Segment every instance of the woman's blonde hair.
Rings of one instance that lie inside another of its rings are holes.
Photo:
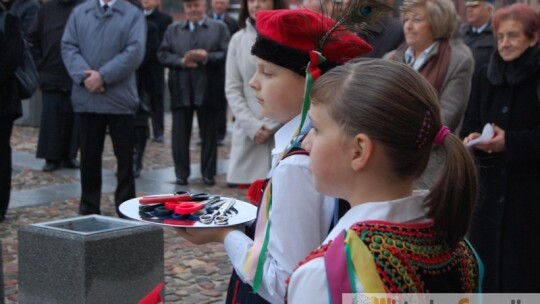
[[[452,38],[456,29],[457,22],[458,22],[456,10],[454,4],[449,0],[405,0],[401,8],[401,16],[403,16],[407,13],[414,7],[419,7],[417,6],[425,7],[427,11],[428,22],[430,25],[435,39],[448,39]]]

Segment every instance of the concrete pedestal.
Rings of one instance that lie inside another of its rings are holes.
[[[20,304],[31,303],[70,303],[127,303],[136,303],[152,290],[155,286],[164,281],[164,256],[162,227],[151,224],[96,215],[92,215],[25,226],[19,229],[18,235],[19,243],[19,300]]]

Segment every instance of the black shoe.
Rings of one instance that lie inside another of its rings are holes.
[[[214,177],[203,177],[203,183],[208,186],[212,186],[215,185],[215,181]]]
[[[60,168],[60,164],[56,162],[51,162],[47,161],[43,167],[42,171],[45,172],[52,172],[58,170]]]
[[[177,178],[176,180],[176,184],[179,185],[187,185],[188,183],[187,178]]]
[[[163,136],[158,136],[154,137],[153,141],[157,143],[163,143],[164,141],[164,140]]]
[[[62,166],[66,168],[76,169],[80,168],[80,166],[79,162],[75,159],[71,159],[62,162]]]

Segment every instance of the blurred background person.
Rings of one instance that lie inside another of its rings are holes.
[[[483,292],[496,293],[539,293],[540,289],[535,276],[540,272],[540,261],[537,256],[540,249],[540,237],[535,233],[540,209],[540,48],[538,41],[540,30],[540,15],[526,4],[515,4],[498,10],[494,14],[492,25],[497,41],[497,51],[493,53],[489,64],[480,68],[474,79],[470,102],[461,134],[465,143],[480,136],[485,124],[491,123],[495,130],[495,136],[488,141],[474,145],[472,150],[476,159],[481,186],[479,199],[473,215],[469,236],[471,242],[478,252],[484,264],[485,271]]]
[[[79,135],[81,158],[81,199],[79,209],[79,215],[101,214],[100,206],[102,185],[102,155],[107,132],[111,138],[117,162],[117,182],[114,199],[118,216],[123,217],[118,208],[121,203],[135,197],[135,183],[133,175],[133,155],[134,147],[133,118],[139,103],[136,81],[136,71],[144,57],[146,38],[146,27],[144,15],[136,3],[123,0],[87,1],[75,7],[66,25],[61,44],[62,58],[73,81],[71,98],[74,111],[80,117]]]
[[[144,61],[139,69],[141,75],[147,75],[141,79],[144,88],[148,94],[150,104],[153,138],[154,142],[162,143],[164,135],[164,85],[165,81],[164,74],[164,67],[157,57],[157,49],[147,47]],[[160,45],[163,40],[164,34],[167,28],[172,22],[171,16],[159,10],[159,0],[142,0],[142,4],[149,29],[148,31],[149,35],[153,31],[149,28],[154,26],[157,30],[157,38]]]
[[[228,30],[231,37],[235,33],[240,29],[238,21],[229,15],[227,11],[229,7],[229,0],[211,0],[211,10],[208,15],[211,18],[215,20],[219,20],[223,22],[227,25]],[[218,145],[221,146],[224,144],[224,139],[226,135],[227,129],[227,106],[228,102],[226,98],[224,88],[225,86],[225,65],[220,73],[220,78],[215,81],[220,81],[223,88],[222,92],[215,92],[221,94],[219,97],[220,101],[219,105],[220,105],[219,111],[217,115],[218,123],[217,129],[218,135]]]
[[[14,120],[22,115],[21,99],[18,95],[16,79],[14,73],[23,60],[24,45],[18,20],[16,16],[8,12],[8,8],[0,1],[0,19],[4,20],[3,25],[4,26],[3,33],[0,33],[0,169],[0,221],[4,220],[9,204],[11,188],[12,160],[10,141]]]
[[[78,146],[78,117],[74,115],[71,100],[72,81],[61,58],[61,41],[65,26],[73,8],[83,0],[51,0],[40,7],[36,18],[28,30],[28,36],[33,57],[39,72],[42,95],[42,106],[41,119],[36,157],[46,160],[43,168],[43,172],[51,172],[63,167],[76,169],[80,167],[76,159]]]
[[[273,135],[280,126],[279,122],[263,117],[261,106],[257,100],[253,90],[249,85],[249,81],[255,73],[255,58],[251,53],[251,48],[255,41],[257,34],[255,27],[256,18],[255,13],[260,10],[284,9],[289,7],[284,0],[242,0],[239,16],[239,24],[242,29],[231,38],[227,55],[226,66],[225,91],[228,102],[235,120],[233,126],[229,168],[227,172],[227,185],[231,187],[248,185],[257,179],[265,178],[270,169],[272,157],[271,152],[274,145]]]
[[[172,140],[172,150],[175,167],[176,185],[187,185],[190,174],[190,140],[192,132],[194,112],[196,112],[202,141],[201,152],[201,173],[203,183],[208,186],[214,185],[217,166],[217,117],[224,92],[222,72],[224,68],[227,49],[230,38],[227,27],[223,22],[210,19],[206,16],[207,5],[205,0],[184,0],[183,5],[187,20],[174,23],[165,32],[164,39],[158,51],[158,57],[162,63],[170,69],[168,81],[171,98],[171,107],[173,119]]]
[[[367,35],[362,35],[365,41],[369,43],[373,47],[373,51],[362,57],[375,58],[382,58],[387,53],[398,48],[404,41],[403,25],[399,19],[394,16],[392,12],[389,12],[382,20],[369,26]]]
[[[25,38],[30,26],[33,22],[37,14],[40,4],[39,0],[0,0],[6,9],[18,18],[20,26],[20,28],[25,36]]]
[[[314,11],[319,12],[321,11],[321,4],[319,0],[303,0],[301,5],[302,5],[303,8],[309,9]]]
[[[475,71],[481,66],[488,63],[492,53],[495,48],[495,41],[490,23],[494,11],[493,0],[468,0],[465,2],[466,10],[466,19],[467,23],[463,24],[460,28],[460,34],[464,42],[470,49],[473,55],[475,62]]]
[[[437,91],[439,96],[442,123],[450,128],[454,134],[458,134],[468,102],[474,66],[474,61],[471,51],[460,39],[452,39],[455,33],[457,21],[457,16],[454,5],[450,0],[406,0],[401,10],[405,43],[397,49],[385,55],[385,58],[399,61],[407,64],[424,76]],[[431,158],[428,166],[422,177],[417,182],[417,188],[422,189],[431,188],[438,175],[444,161],[444,156],[441,150],[436,147]]]
[[[134,178],[138,178],[143,168],[143,159],[147,141],[149,137],[149,119],[153,113],[152,98],[159,94],[154,95],[157,84],[156,81],[160,80],[153,77],[159,77],[159,73],[153,73],[152,64],[157,60],[156,53],[161,43],[159,25],[149,20],[146,14],[146,37],[145,56],[141,65],[137,71],[137,90],[140,102],[133,120],[135,140],[133,158],[133,172]],[[163,73],[163,66],[158,61],[155,67]],[[163,102],[163,96],[161,96],[161,102]],[[155,0],[143,0],[146,1],[157,1]],[[160,138],[163,139],[163,134]],[[156,136],[153,140],[156,141]]]

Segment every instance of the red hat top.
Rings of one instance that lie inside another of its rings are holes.
[[[252,53],[256,56],[304,75],[306,66],[310,59],[309,55],[311,51],[319,51],[332,66],[343,64],[352,59],[371,52],[372,47],[362,39],[341,25],[334,29],[335,21],[319,13],[306,9],[280,10],[258,11],[256,21],[258,36],[256,41],[252,48]]]

